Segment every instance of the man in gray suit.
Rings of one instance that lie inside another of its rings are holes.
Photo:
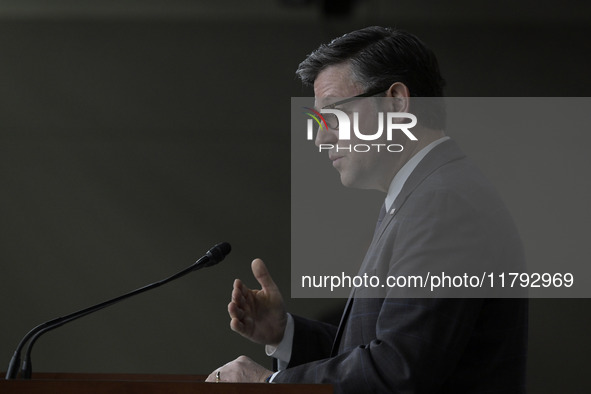
[[[316,108],[341,108],[346,105],[372,105],[368,97],[385,97],[392,112],[409,112],[417,115],[418,125],[412,130],[418,141],[412,141],[402,134],[391,141],[404,147],[401,152],[360,152],[331,149],[328,155],[344,186],[366,189],[377,189],[387,194],[372,242],[361,265],[360,274],[371,273],[380,277],[405,275],[449,268],[504,271],[509,267],[516,269],[524,267],[522,247],[509,213],[493,188],[474,165],[444,133],[445,113],[438,99],[424,108],[413,107],[411,97],[442,97],[444,84],[434,54],[416,37],[405,32],[378,27],[370,27],[343,36],[313,52],[299,67],[298,74],[304,83],[314,85]],[[262,261],[258,259],[251,265],[262,290],[249,290],[240,280],[236,280],[228,308],[232,329],[254,342],[266,345],[267,353],[277,359],[278,371],[273,372],[242,356],[213,372],[207,380],[291,383],[330,383],[337,393],[524,393],[527,343],[527,300],[494,298],[402,298],[392,291],[378,296],[356,289],[350,297],[338,327],[290,315],[285,311],[281,295]],[[336,125],[328,123],[328,130],[317,132],[316,143],[336,146],[340,143]]]

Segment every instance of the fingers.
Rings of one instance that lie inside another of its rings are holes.
[[[245,332],[245,324],[240,321],[240,320],[236,318],[232,318],[230,324],[231,330],[240,334],[241,334]]]
[[[231,317],[237,317],[241,318],[240,314],[244,313],[245,310],[248,310],[248,297],[250,297],[248,288],[237,278],[234,282],[233,290],[231,296],[231,301],[228,307],[228,311]]]
[[[241,309],[237,307],[235,303],[231,302],[228,306],[228,311],[231,318],[230,325],[232,331],[242,334],[245,330],[245,325],[242,321],[244,318],[244,313]]]
[[[245,299],[248,295],[249,291],[250,291],[246,285],[244,285],[240,279],[235,279],[234,283],[233,284],[232,299],[236,301],[239,301]]]
[[[230,302],[228,305],[228,311],[230,318],[235,319],[241,320],[245,318],[245,313],[243,309],[239,308],[234,302]]]
[[[277,287],[271,276],[268,271],[264,263],[261,259],[256,259],[252,262],[251,267],[252,271],[255,277],[261,286],[263,291],[277,291]]]
[[[218,370],[213,372],[206,378],[205,382],[216,382],[220,380],[220,374],[219,376],[220,371]]]
[[[246,297],[248,294],[248,289],[238,278],[234,282],[232,294],[232,299],[227,308],[229,315],[231,318],[230,326],[233,331],[246,336],[248,316],[246,312],[250,310]]]

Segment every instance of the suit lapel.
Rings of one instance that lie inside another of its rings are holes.
[[[349,297],[343,312],[338,328],[337,332],[334,339],[331,351],[331,358],[337,355],[341,339],[347,319],[354,299],[354,295],[355,289],[353,289]]]
[[[402,189],[392,205],[388,210],[386,215],[378,229],[377,240],[381,237],[384,231],[397,213],[401,209],[408,198],[417,187],[430,175],[439,168],[449,163],[466,157],[453,140],[447,140],[434,148],[424,157],[411,174],[405,183]]]
[[[331,357],[337,354],[340,342],[344,329],[345,323],[348,317],[354,298],[355,288],[353,288],[350,293],[348,300],[346,304],[340,321],[331,352]],[[380,210],[378,217],[374,234],[374,239],[386,215],[386,208],[384,203]]]

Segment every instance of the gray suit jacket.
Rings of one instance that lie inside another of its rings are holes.
[[[409,298],[389,290],[380,297],[357,290],[349,300],[338,328],[295,316],[295,331],[292,356],[288,368],[276,375],[274,382],[332,383],[336,393],[524,393],[527,344],[527,299]],[[451,139],[435,147],[419,164],[407,181],[393,205],[394,214],[387,214],[375,234],[360,270],[360,274],[379,275],[406,275],[433,270],[452,268],[501,271],[523,269],[524,259],[520,240],[508,211],[492,187],[472,162],[467,159]]]

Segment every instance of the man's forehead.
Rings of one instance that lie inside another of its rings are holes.
[[[341,99],[351,97],[356,95],[362,93],[362,89],[359,83],[353,80],[349,63],[340,63],[342,64],[332,65],[327,67],[320,72],[314,82],[315,106],[318,108],[328,105]]]

